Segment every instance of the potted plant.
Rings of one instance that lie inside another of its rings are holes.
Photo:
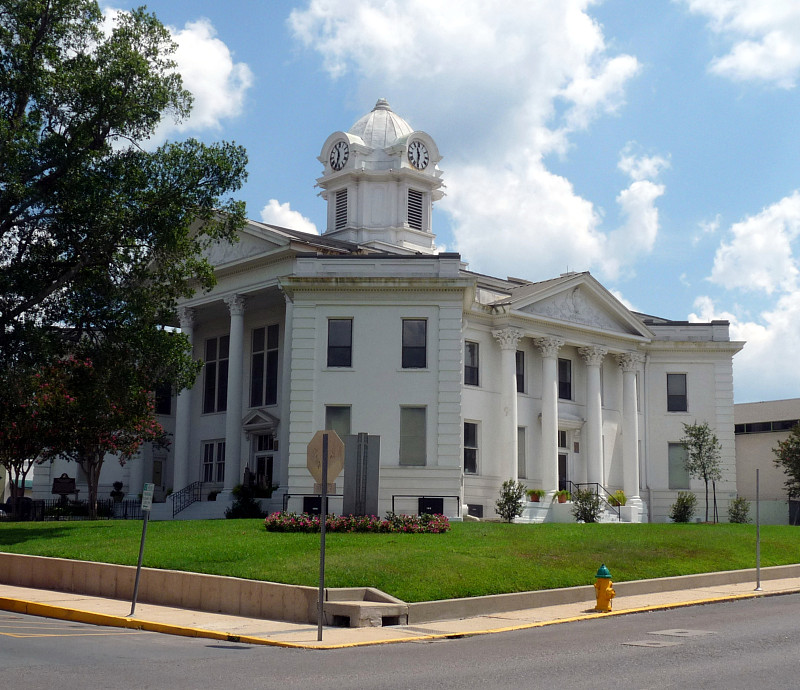
[[[568,490],[564,489],[565,490],[558,490],[554,495],[553,500],[559,503],[564,503],[571,500],[571,494]]]
[[[123,482],[119,481],[115,481],[113,484],[113,489],[110,493],[111,498],[118,503],[122,501],[125,495],[122,490],[123,486]]]
[[[609,502],[612,506],[617,507],[624,506],[627,500],[624,493],[621,489],[614,492],[609,499]]]
[[[528,489],[526,492],[529,502],[539,502],[546,495],[546,491],[541,489]]]

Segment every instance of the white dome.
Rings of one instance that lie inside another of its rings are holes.
[[[406,136],[414,131],[408,122],[394,113],[385,99],[381,98],[377,102],[372,111],[361,118],[350,128],[349,133],[358,136],[369,147],[375,149],[383,149],[392,144],[398,139]]]

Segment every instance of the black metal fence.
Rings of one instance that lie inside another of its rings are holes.
[[[28,498],[21,498],[14,504],[11,499],[5,504],[0,504],[0,508],[5,514],[0,519],[8,521],[55,521],[129,519],[142,520],[141,499],[134,499],[119,501],[111,499],[100,499],[97,503],[97,516],[91,519],[88,501],[78,501],[57,499],[35,500]]]

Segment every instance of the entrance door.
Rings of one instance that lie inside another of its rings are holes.
[[[273,481],[273,455],[259,453],[255,455],[255,486],[260,489],[265,490],[271,488]]]
[[[161,487],[163,482],[163,461],[161,460],[153,459],[153,467],[152,480],[153,484],[157,487]]]
[[[568,455],[565,453],[558,453],[558,490],[567,490],[568,472]]]

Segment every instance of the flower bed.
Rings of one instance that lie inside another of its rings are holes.
[[[445,515],[400,515],[389,512],[384,520],[376,516],[328,515],[326,522],[326,532],[398,533],[443,533],[450,529],[449,521]],[[264,523],[267,531],[276,532],[320,532],[320,517],[315,515],[280,512],[275,512],[266,517]]]

